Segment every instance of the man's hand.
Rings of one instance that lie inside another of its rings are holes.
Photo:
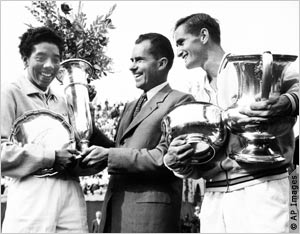
[[[194,148],[190,144],[186,143],[186,135],[182,135],[175,138],[171,143],[168,152],[164,157],[164,162],[166,166],[174,172],[174,173],[184,177],[188,177],[196,179],[200,178],[209,179],[221,171],[227,170],[231,170],[233,167],[233,163],[231,159],[222,157],[222,158],[216,156],[212,161],[205,164],[197,165],[190,165],[191,158],[194,154]],[[224,153],[218,152],[222,155]]]
[[[92,167],[97,166],[97,165],[102,163],[106,163],[108,159],[108,153],[109,149],[99,146],[94,146],[94,145],[90,147],[83,151],[81,155],[83,156],[82,164],[87,166],[88,167]]]
[[[167,167],[171,169],[175,172],[181,175],[186,175],[191,169],[190,163],[191,157],[194,153],[194,149],[191,145],[187,143],[186,139],[186,135],[182,135],[175,138],[174,138],[169,147],[167,153],[164,157],[164,162]]]
[[[250,109],[244,109],[239,112],[250,117],[261,117],[266,118],[280,116],[288,116],[291,112],[292,108],[291,103],[288,98],[284,95],[282,95],[278,97],[271,97],[267,100],[260,100],[255,102],[250,105]]]
[[[246,115],[245,118],[241,118],[236,122],[242,126],[243,124],[247,128],[256,128],[259,124],[261,131],[265,131],[275,136],[280,136],[286,134],[292,128],[294,123],[294,119],[291,115],[292,108],[291,105],[292,105],[288,98],[284,95],[277,97],[272,97],[267,100],[260,100],[251,104],[250,109],[246,109],[240,110],[240,113]]]
[[[74,149],[64,149],[60,150],[56,150],[55,153],[55,161],[53,166],[53,170],[54,169],[59,172],[64,170],[66,169],[75,163],[76,157],[80,152]]]

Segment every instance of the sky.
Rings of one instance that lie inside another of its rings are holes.
[[[135,40],[141,33],[155,32],[163,34],[170,39],[176,53],[172,30],[176,21],[180,18],[195,13],[207,13],[219,20],[221,31],[221,44],[224,50],[236,54],[255,54],[270,51],[274,54],[290,54],[299,55],[299,1],[293,1],[82,1],[83,12],[87,14],[89,24],[99,15],[106,14],[113,5],[118,4],[111,17],[112,21],[116,29],[110,30],[108,35],[110,39],[106,53],[114,60],[113,68],[115,72],[95,83],[98,92],[97,99],[101,104],[106,100],[113,102],[132,100],[140,95],[141,90],[136,89],[134,79],[129,69],[131,55]],[[23,71],[23,65],[18,50],[19,36],[27,30],[26,22],[36,26],[40,26],[25,7],[30,5],[31,1],[5,1],[1,0],[1,83],[10,82]],[[179,58],[175,58],[174,64],[169,76],[169,81],[172,87],[183,91],[188,92],[190,87],[194,87],[204,74],[200,68],[189,70],[185,69],[184,62]],[[78,1],[66,1],[75,11],[78,7]],[[60,5],[63,1],[57,1]]]

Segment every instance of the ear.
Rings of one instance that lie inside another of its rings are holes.
[[[163,70],[166,69],[168,63],[168,59],[165,57],[163,57],[159,59],[158,62],[158,68],[159,70]]]
[[[207,28],[202,28],[200,31],[199,35],[200,39],[203,44],[207,43],[207,42],[209,38],[209,30],[208,32]]]

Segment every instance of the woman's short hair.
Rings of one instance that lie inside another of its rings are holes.
[[[23,59],[25,57],[29,58],[32,53],[34,48],[34,45],[44,42],[52,43],[56,45],[59,49],[59,50],[61,57],[64,49],[64,42],[61,36],[50,28],[44,26],[42,27],[30,28],[20,37],[21,41],[19,47],[19,51]]]

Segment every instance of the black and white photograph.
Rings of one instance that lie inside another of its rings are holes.
[[[0,106],[1,160],[1,233],[299,233],[299,1],[74,1],[15,1],[1,0],[1,51],[1,102]]]

